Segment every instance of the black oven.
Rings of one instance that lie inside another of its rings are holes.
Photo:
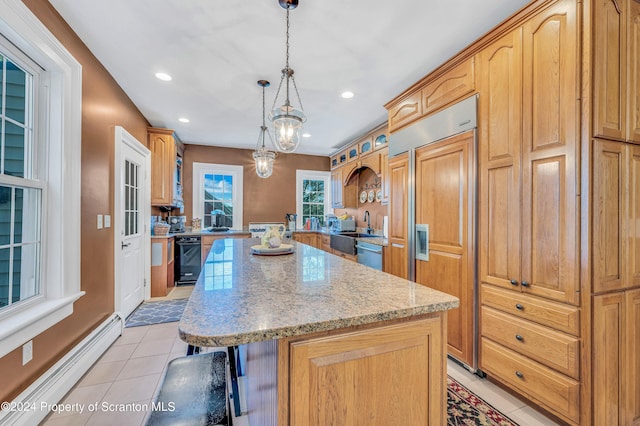
[[[201,270],[201,236],[176,236],[176,247],[177,249],[175,263],[175,270],[176,284],[191,284],[195,283]]]

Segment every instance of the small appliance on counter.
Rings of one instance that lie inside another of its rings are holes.
[[[184,227],[186,220],[186,216],[169,216],[168,221],[170,228],[169,232],[172,233],[180,233],[184,232]]]
[[[228,231],[230,227],[226,226],[226,216],[222,210],[217,209],[210,212],[211,217],[211,231]]]
[[[287,224],[288,222],[288,227],[289,231],[295,231],[296,228],[297,214],[294,214],[286,213],[285,218]]]
[[[330,232],[353,232],[356,230],[355,221],[354,219],[335,219],[337,220],[332,220],[329,228]]]

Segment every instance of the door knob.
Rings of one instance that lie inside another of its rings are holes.
[[[121,244],[121,248],[124,248],[130,246],[130,243],[126,243],[122,242]]]
[[[509,281],[511,285],[517,286],[519,284],[517,280],[512,279]]]
[[[524,340],[522,336],[521,335],[517,335],[515,336],[516,340],[523,342],[522,341]]]
[[[524,375],[520,371],[516,371],[515,374],[518,378],[522,379]]]
[[[523,305],[519,304],[517,304],[515,305],[516,309],[523,311],[522,310],[524,309]]]
[[[530,284],[526,281],[522,281],[521,285],[524,287],[528,287]]]

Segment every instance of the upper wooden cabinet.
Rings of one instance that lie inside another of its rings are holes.
[[[576,84],[566,84],[578,78],[576,51],[576,6],[573,1],[565,0],[550,6],[518,28],[495,42],[481,53],[480,152],[480,217],[481,225],[480,278],[484,282],[575,305],[579,304],[578,253],[578,238],[575,224],[579,222],[577,199],[576,121],[578,113]]]
[[[480,90],[479,105],[481,120],[479,128],[480,134],[479,153],[480,195],[479,199],[480,239],[479,273],[481,281],[506,288],[512,288],[511,280],[519,280],[520,274],[521,219],[520,198],[521,188],[520,177],[522,126],[522,29],[518,29],[499,39],[480,53]]]
[[[426,85],[421,91],[422,114],[427,115],[438,110],[475,91],[475,71],[474,66],[475,60],[473,57],[458,65]]]
[[[173,130],[154,128],[148,128],[149,147],[151,154],[151,206],[181,206],[183,202],[182,197],[182,149],[175,137]]]
[[[389,192],[390,188],[389,181],[389,159],[388,148],[380,151],[381,185],[382,195],[381,200],[381,204],[385,205],[389,203]]]
[[[578,86],[575,82],[579,80],[577,37],[578,33],[576,13],[578,6],[574,0],[562,0],[549,7],[525,23],[523,28],[523,104],[522,176],[521,257],[521,282],[524,292],[574,304],[579,304],[579,256],[577,226],[579,222],[578,198],[577,122],[579,107],[576,101],[579,97]]]
[[[332,206],[334,208],[348,208],[357,207],[357,187],[353,185],[344,186],[343,182],[345,167],[340,167],[331,171],[331,184]]]
[[[390,106],[388,108],[389,131],[392,132],[399,129],[403,126],[412,122],[423,116],[422,105],[422,91],[416,91]]]
[[[431,80],[418,83],[416,88],[412,88],[412,92],[385,105],[388,110],[389,132],[394,132],[420,118],[437,111],[475,92],[476,88],[475,57],[471,57]]]
[[[593,50],[594,54],[593,71],[593,114],[594,136],[616,140],[640,142],[640,89],[638,79],[640,64],[640,4],[634,0],[601,0],[593,2],[594,14],[599,19],[594,19],[593,28]]]
[[[616,142],[597,140],[593,142],[594,167],[593,178],[593,277],[593,293],[599,293],[640,286],[640,224],[640,169],[640,146]]]

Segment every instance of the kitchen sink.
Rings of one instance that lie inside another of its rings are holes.
[[[363,233],[353,232],[341,232],[343,233],[330,234],[330,247],[341,252],[356,255],[356,238],[369,237],[377,237],[377,235]]]
[[[338,235],[356,238],[376,237],[379,237],[379,235],[363,233],[353,232],[343,232]]]

